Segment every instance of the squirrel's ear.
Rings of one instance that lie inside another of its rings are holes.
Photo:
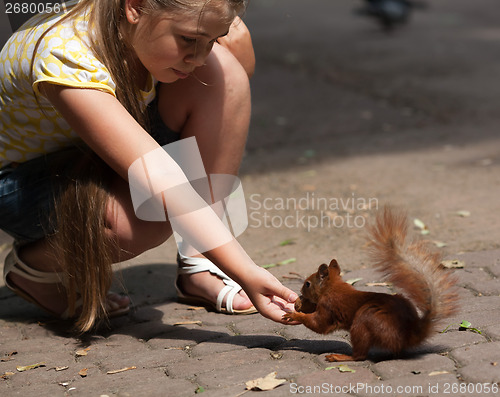
[[[327,277],[328,277],[329,273],[329,269],[327,265],[325,264],[321,264],[318,269],[318,273],[319,277],[321,280]]]
[[[337,274],[338,276],[340,273],[340,267],[336,259],[332,259],[329,266],[330,271]]]

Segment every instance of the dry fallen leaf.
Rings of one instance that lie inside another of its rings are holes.
[[[82,377],[86,377],[87,376],[88,368],[84,368],[82,369],[77,373]]]
[[[337,368],[339,371],[340,372],[349,372],[354,373],[357,371],[353,369],[352,369],[348,366],[344,364],[340,364],[342,365],[333,366],[325,368],[325,370],[329,370]]]
[[[132,367],[128,367],[116,370],[108,371],[107,374],[115,374],[123,372],[130,370],[136,369],[138,367],[134,366],[130,366]]]
[[[75,353],[76,356],[86,356],[88,353],[90,349],[90,347],[87,348],[79,350],[78,349]]]
[[[273,372],[263,377],[265,378],[260,378],[246,382],[246,390],[256,390],[265,391],[272,390],[287,381],[284,379],[276,379],[277,372]]]
[[[5,372],[4,374],[0,376],[1,379],[8,379],[8,377],[14,375],[14,373],[12,372]]]
[[[462,211],[457,211],[456,214],[457,215],[461,217],[469,217],[471,216],[471,212],[466,210],[460,210]]]
[[[17,351],[13,351],[5,355],[7,356],[7,357],[0,359],[1,362],[4,362],[12,360],[12,356],[16,355],[17,353]]]
[[[443,374],[447,374],[450,372],[448,371],[434,371],[430,373],[429,372],[429,376],[435,376]]]
[[[70,367],[66,366],[57,366],[59,367],[55,367],[55,371],[59,372],[60,371],[66,370]]]
[[[362,280],[362,278],[353,278],[355,279],[350,279],[345,282],[348,284],[353,285],[358,282]]]
[[[195,321],[183,321],[177,322],[173,324],[174,326],[183,325],[192,325],[194,324],[202,326],[202,321],[197,320]]]
[[[375,286],[388,287],[392,286],[392,283],[386,282],[370,282],[372,283],[367,283],[364,285],[369,286]]]
[[[463,268],[465,267],[465,263],[466,262],[455,259],[453,260],[443,260],[440,264],[442,267],[450,269],[457,268]]]
[[[430,232],[427,226],[424,222],[417,218],[415,218],[414,221],[414,225],[418,228],[419,228],[422,235],[426,235],[430,233]]]
[[[43,362],[42,362],[34,364],[25,366],[18,366],[16,367],[17,371],[21,372],[33,369],[40,367],[44,367],[45,365],[45,363]]]

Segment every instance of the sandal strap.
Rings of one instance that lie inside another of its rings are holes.
[[[234,313],[233,302],[235,295],[242,290],[242,287],[221,270],[212,262],[208,258],[194,257],[188,257],[178,253],[178,274],[194,274],[208,271],[213,274],[221,278],[224,283],[226,284],[218,294],[216,304],[216,309],[219,313],[222,309],[222,302],[227,295],[226,304],[226,308],[227,312],[232,314]]]
[[[221,312],[224,297],[227,295],[226,304],[226,308],[227,312],[233,314],[234,312],[233,306],[233,302],[235,295],[243,288],[233,281],[237,286],[231,285],[226,285],[220,292],[217,298],[216,307],[217,311]]]
[[[59,283],[63,282],[63,272],[44,272],[32,268],[20,260],[18,255],[19,245],[15,243],[12,250],[7,256],[4,263],[4,271],[3,275],[4,281],[8,286],[7,275],[12,272],[26,279],[39,283],[47,283],[45,284]]]

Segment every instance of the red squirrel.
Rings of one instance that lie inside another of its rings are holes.
[[[322,264],[315,273],[306,279],[301,290],[301,295],[295,304],[295,311],[284,315],[285,320],[299,322],[315,332],[325,334],[341,329],[350,331],[352,355],[338,354],[330,354],[326,356],[326,361],[356,361],[366,359],[371,347],[379,347],[390,351],[397,355],[406,349],[418,345],[434,331],[437,322],[455,313],[458,308],[458,297],[455,286],[456,279],[440,267],[441,259],[440,254],[432,251],[426,243],[409,241],[406,215],[387,208],[378,215],[374,225],[369,229],[370,241],[370,257],[375,263],[375,268],[383,273],[388,281],[402,290],[403,294],[391,294],[360,291],[342,280],[338,263],[334,258],[329,265]]]

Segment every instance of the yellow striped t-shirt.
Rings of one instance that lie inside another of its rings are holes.
[[[97,89],[115,96],[115,83],[112,79],[109,70],[96,57],[89,47],[87,17],[85,13],[73,19],[65,21],[49,31],[42,40],[35,54],[34,50],[36,42],[46,30],[61,18],[61,14],[53,16],[39,15],[32,18],[10,37],[0,53],[0,167],[13,162],[23,162],[32,158],[67,147],[78,137],[52,105],[37,89],[40,82],[47,82],[72,87]],[[144,103],[149,103],[155,96],[154,80],[150,74],[146,91],[142,92]],[[35,57],[33,71],[30,70],[32,57]]]

